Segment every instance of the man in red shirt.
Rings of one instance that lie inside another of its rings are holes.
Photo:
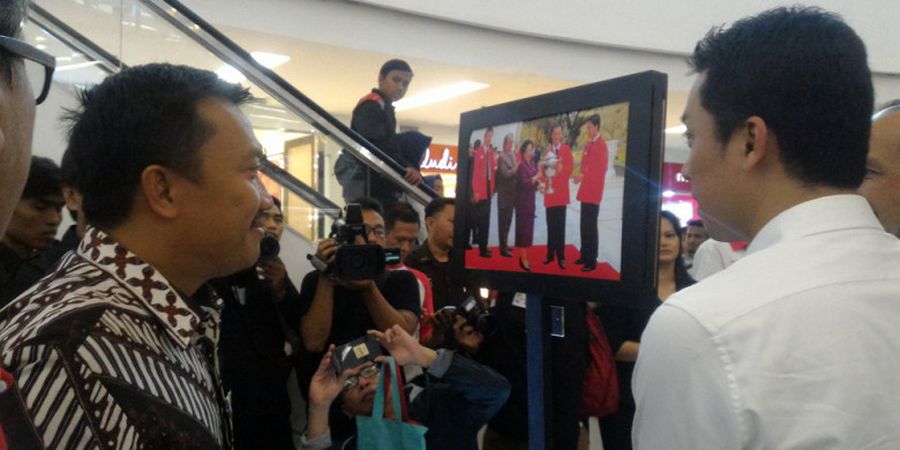
[[[562,126],[558,123],[551,126],[551,142],[541,159],[542,178],[545,184],[544,203],[546,210],[547,232],[547,254],[544,264],[549,264],[556,258],[560,268],[564,269],[566,265],[564,253],[565,243],[566,209],[570,201],[569,180],[574,164],[570,147],[562,142],[563,138]],[[556,162],[552,163],[555,158]]]
[[[581,161],[581,173],[575,176],[574,182],[580,184],[576,199],[581,202],[580,220],[581,242],[580,257],[575,264],[581,264],[583,273],[596,270],[596,261],[598,254],[598,225],[599,205],[602,199],[608,165],[608,148],[599,131],[601,120],[599,114],[589,116],[585,125],[590,140],[585,146]]]
[[[471,152],[472,164],[472,181],[473,191],[472,200],[476,234],[479,247],[479,256],[488,258],[492,255],[488,248],[488,234],[490,226],[490,205],[495,187],[496,161],[494,148],[491,144],[494,131],[489,126],[484,133],[482,145],[476,148]]]

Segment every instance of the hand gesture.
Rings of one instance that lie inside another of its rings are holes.
[[[423,183],[423,178],[419,171],[412,167],[408,167],[404,175],[404,180],[409,183],[413,185],[419,185]]]
[[[282,301],[285,295],[287,274],[285,264],[277,257],[267,260],[261,263],[258,268],[265,280],[267,280],[270,288],[276,301]]]
[[[332,353],[335,347],[332,343],[320,362],[319,366],[313,376],[310,384],[309,395],[309,402],[311,407],[320,409],[327,410],[336,397],[341,393],[345,381],[350,377],[357,374],[361,367],[346,371],[338,378],[332,365]]]
[[[451,328],[453,323],[454,311],[448,308],[442,308],[433,315],[429,316],[423,316],[422,322],[432,324],[433,330],[431,335],[426,345],[431,348],[438,348],[445,343],[444,342],[447,330]]]
[[[400,366],[411,364],[426,367],[430,366],[438,355],[432,350],[419,344],[418,341],[408,334],[403,328],[398,325],[394,325],[383,333],[376,330],[369,330],[368,334],[373,336],[382,346],[386,348]],[[385,358],[382,355],[375,360],[380,361]]]
[[[337,242],[333,239],[324,239],[319,242],[315,256],[324,263],[329,264],[333,261],[338,247]]]

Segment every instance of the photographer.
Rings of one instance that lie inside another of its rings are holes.
[[[386,329],[397,324],[409,333],[414,333],[421,313],[418,285],[415,276],[407,271],[387,271],[373,279],[350,281],[343,281],[317,270],[307,274],[302,283],[300,293],[301,303],[309,306],[300,323],[301,333],[306,350],[312,352],[322,352],[331,344],[341,345],[363,334],[369,329]],[[386,232],[380,204],[369,198],[356,201],[361,207],[365,236],[355,236],[356,244],[374,244],[384,248]],[[315,259],[332,266],[339,244],[335,239],[325,239],[319,243]]]
[[[390,353],[399,365],[416,365],[428,368],[426,373],[405,386],[410,398],[409,418],[421,423],[428,428],[425,438],[428,450],[476,450],[478,431],[502,406],[509,394],[510,386],[505,378],[489,368],[444,349],[436,351],[421,345],[398,325],[383,332],[369,331]],[[384,356],[377,357],[374,364],[365,364],[337,375],[332,365],[331,351],[322,360],[310,386],[309,427],[301,449],[312,450],[332,448],[332,441],[338,443],[335,447],[345,449],[356,448],[355,428],[346,437],[329,431],[328,412],[331,403],[340,395],[343,400],[343,413],[350,417],[371,415],[379,372],[369,368],[384,360]],[[389,417],[400,413],[392,410],[388,403],[384,414]]]
[[[300,301],[298,292],[287,276],[284,264],[278,256],[278,244],[283,232],[283,216],[279,200],[274,198],[274,205],[258,213],[257,224],[264,227],[266,235],[261,243],[260,261],[249,269],[209,282],[226,303],[222,313],[220,341],[220,364],[223,386],[231,398],[234,433],[235,449],[293,449],[292,431],[289,419],[291,412],[287,389],[287,381],[301,347],[297,325],[300,315]]]

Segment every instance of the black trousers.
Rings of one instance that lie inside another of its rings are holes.
[[[588,263],[592,263],[596,261],[598,254],[598,225],[599,205],[596,204],[581,202],[580,222],[581,242],[580,256],[582,260]]]
[[[491,202],[489,199],[478,202],[473,205],[473,210],[475,222],[475,229],[477,242],[481,250],[487,250],[490,225],[490,206]]]
[[[567,207],[563,205],[546,208],[546,216],[548,240],[547,245],[547,260],[555,258],[560,260],[564,260],[566,211]]]
[[[512,222],[514,207],[498,209],[499,245],[500,249],[508,249],[508,237]]]

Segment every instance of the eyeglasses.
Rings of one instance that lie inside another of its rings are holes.
[[[40,90],[34,89],[33,91],[41,93],[35,99],[36,104],[41,104],[49,94],[52,78],[56,65],[55,57],[21,40],[6,36],[0,36],[0,48],[26,60],[26,70],[29,80],[41,80],[39,67],[31,65],[34,63],[43,67],[43,82],[40,86]]]
[[[365,225],[365,229],[367,236],[371,234],[377,238],[382,239],[386,237],[386,232],[383,226],[370,227],[367,225]]]
[[[345,391],[359,384],[359,378],[368,379],[372,377],[380,372],[380,365],[376,364],[365,368],[357,375],[349,377],[344,383],[343,388]]]

